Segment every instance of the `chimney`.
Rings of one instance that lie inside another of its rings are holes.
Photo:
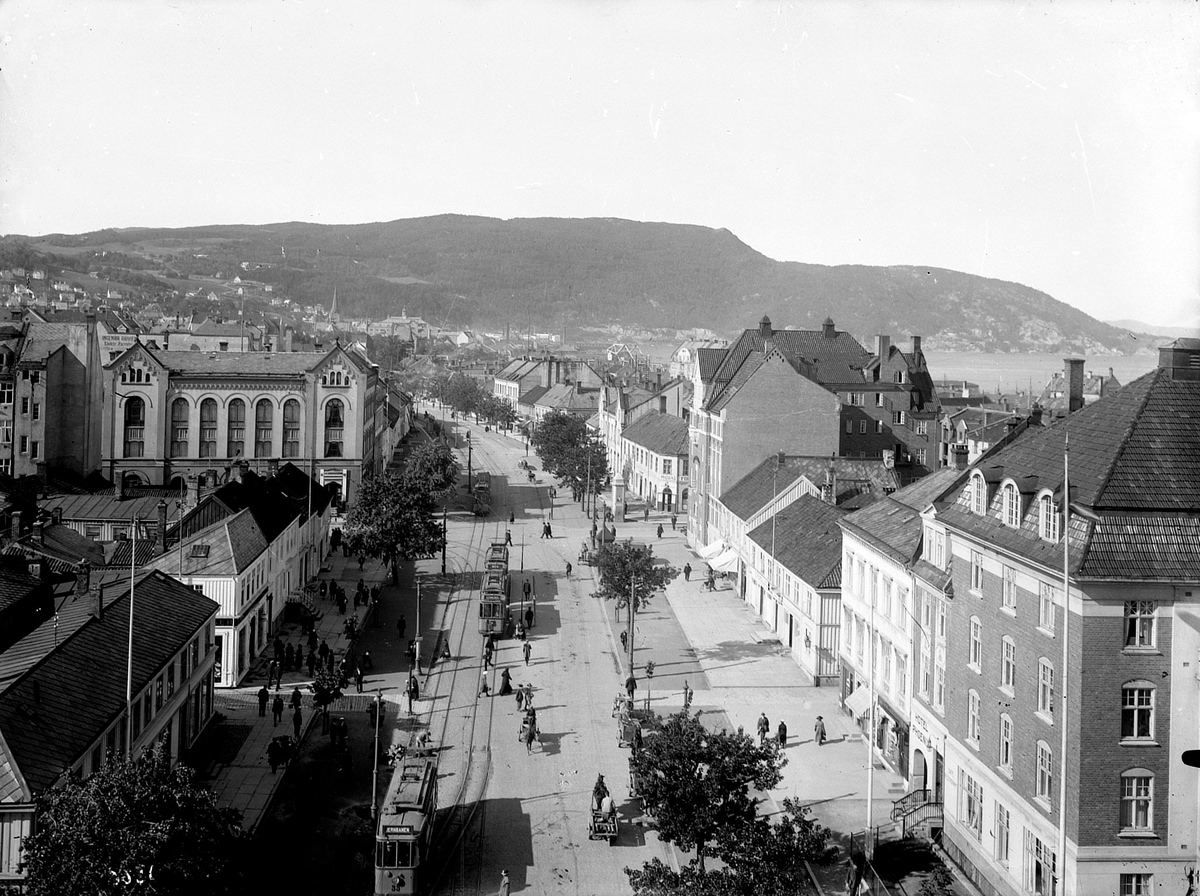
[[[890,348],[890,335],[878,334],[875,338],[876,346],[875,353],[882,363],[887,361]]]
[[[38,545],[44,545],[45,541],[44,536],[44,528],[45,524],[41,519],[34,521],[35,541]]]
[[[13,540],[19,540],[21,536],[21,511],[17,510],[14,510],[11,515],[11,536]]]
[[[86,598],[91,604],[90,611],[92,616],[97,619],[101,619],[103,614],[103,607],[101,599],[100,576],[93,584],[91,564],[84,558],[77,567],[76,574],[75,590],[76,600]]]
[[[822,500],[831,505],[836,505],[836,469],[831,459],[830,466],[826,469],[825,480],[822,489]]]
[[[1043,411],[1040,406],[1036,405],[1030,409],[1029,417],[1032,425],[1040,425]]]
[[[659,408],[659,412],[665,415],[668,413],[667,408],[667,396],[660,394],[658,397]]]
[[[831,339],[836,337],[836,332],[835,325],[832,318],[827,317],[823,323],[822,328],[822,334],[824,338]]]
[[[115,496],[118,501],[124,500],[125,496],[124,492],[125,488],[124,475],[119,473],[116,475],[115,488]]]
[[[915,334],[912,338],[912,353],[915,361],[917,357],[921,354],[921,349],[922,337]]]
[[[765,313],[759,324],[759,333],[764,345],[772,340],[773,334],[771,322],[768,316]]]
[[[52,523],[55,525],[62,525],[63,511],[61,506],[51,509]]]
[[[186,476],[186,498],[185,505],[189,510],[194,508],[198,505],[200,496],[200,480],[198,474],[192,473]]]
[[[284,329],[283,334],[283,352],[293,352],[293,347],[294,329],[291,325],[287,325]]]
[[[1065,362],[1065,373],[1068,401],[1067,413],[1073,413],[1083,407],[1084,359],[1067,358]]]
[[[242,482],[242,466],[240,461],[236,459],[232,461],[230,468],[230,475],[229,477],[231,482]]]
[[[156,548],[156,554],[160,555],[166,553],[167,507],[167,502],[161,498],[157,505],[157,529],[155,538]]]
[[[553,372],[554,360],[551,358],[542,361],[542,384],[544,388],[549,389],[553,384]]]

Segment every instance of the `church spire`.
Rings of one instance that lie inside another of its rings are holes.
[[[334,290],[333,297],[329,314],[329,320],[332,322],[337,322],[340,317],[337,306],[337,290],[335,286]]]

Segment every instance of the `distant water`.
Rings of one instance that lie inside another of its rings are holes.
[[[1033,393],[1040,393],[1054,374],[1063,372],[1065,357],[1079,357],[1063,354],[924,351],[926,361],[934,379],[963,379],[976,384],[989,395],[995,396],[998,391],[1008,392],[1027,391],[1032,387]],[[1153,369],[1157,364],[1157,352],[1130,356],[1085,356],[1085,373],[1107,374],[1110,368],[1120,383],[1124,385]]]

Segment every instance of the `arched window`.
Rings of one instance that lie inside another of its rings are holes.
[[[207,398],[202,401],[200,407],[200,458],[217,457],[217,403],[215,399]]]
[[[987,505],[987,485],[982,474],[977,473],[972,476],[971,483],[972,490],[971,493],[972,511],[976,514],[981,516],[986,513]]]
[[[244,455],[244,446],[246,417],[245,404],[242,399],[233,399],[228,405],[227,458],[232,458]]]
[[[1016,485],[1012,483],[1006,483],[1003,489],[1003,504],[1004,524],[1009,527],[1019,528],[1021,524],[1021,512],[1020,496]]]
[[[1153,827],[1153,794],[1154,774],[1147,769],[1138,768],[1125,771],[1121,776],[1121,812],[1120,827],[1122,831],[1150,831]]]
[[[181,397],[174,400],[171,406],[171,435],[170,456],[174,458],[187,456],[188,452],[189,422],[189,408],[187,400]]]
[[[1042,539],[1052,542],[1057,542],[1059,535],[1059,525],[1058,510],[1051,496],[1047,494],[1039,498],[1039,534]]]
[[[282,457],[287,458],[295,458],[300,456],[300,403],[296,400],[290,399],[284,402],[283,413],[283,448]]]
[[[138,397],[131,397],[125,402],[124,425],[124,458],[144,457],[145,404],[143,399]]]
[[[344,422],[342,401],[336,399],[331,399],[326,406],[325,415],[325,457],[343,457],[343,432]]]
[[[268,457],[272,456],[273,426],[273,406],[268,398],[257,401],[255,408],[255,438],[254,457]]]

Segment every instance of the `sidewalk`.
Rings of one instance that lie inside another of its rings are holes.
[[[283,768],[273,774],[267,761],[267,746],[275,735],[292,734],[292,710],[288,708],[277,727],[269,706],[265,716],[259,716],[257,693],[266,682],[268,663],[273,658],[272,637],[240,687],[215,691],[214,708],[225,716],[207,736],[199,771],[209,776],[205,782],[215,792],[219,806],[237,808],[243,812],[243,829],[251,834],[265,813],[283,775]],[[320,579],[339,581],[351,597],[346,616],[340,615],[334,601],[317,598],[316,609],[322,614],[315,626],[318,642],[324,639],[339,659],[348,648],[348,639],[342,630],[347,616],[356,616],[360,628],[367,623],[367,608],[354,609],[352,597],[359,577],[369,585],[387,586],[387,570],[379,560],[368,560],[360,574],[357,559],[334,552],[325,559]],[[317,716],[308,686],[311,682],[306,670],[284,672],[281,687],[271,691],[272,701],[277,693],[288,703],[294,688],[299,687],[304,697],[302,739]],[[302,644],[301,626],[297,623],[281,623],[278,628],[279,637],[286,643]],[[387,601],[381,594],[381,603],[386,607]]]

